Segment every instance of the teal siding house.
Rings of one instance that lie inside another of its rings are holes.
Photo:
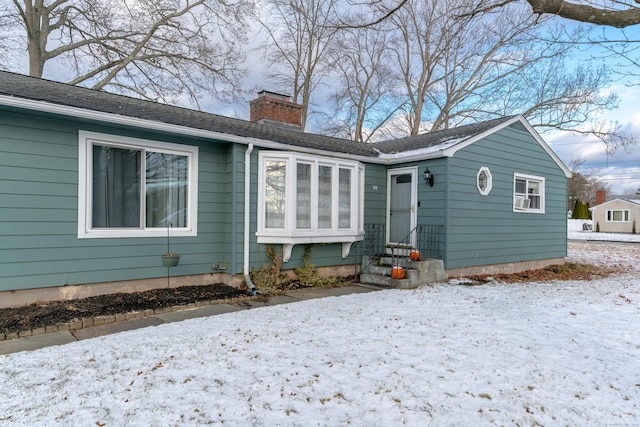
[[[251,104],[251,121],[240,120],[0,71],[0,301],[24,302],[82,297],[107,292],[122,292],[167,286],[168,272],[160,257],[167,252],[180,254],[179,264],[169,269],[171,283],[199,284],[223,282],[236,285],[248,280],[250,269],[267,263],[265,245],[281,248],[286,268],[300,267],[305,247],[313,244],[312,263],[335,274],[357,275],[364,256],[378,252],[417,249],[426,257],[440,259],[449,275],[488,271],[513,271],[561,262],[566,255],[566,195],[569,170],[521,115],[406,138],[368,144],[299,132],[299,107],[281,95],[262,91]]]

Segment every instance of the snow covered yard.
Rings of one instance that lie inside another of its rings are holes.
[[[549,283],[493,284],[471,287],[440,283],[412,291],[390,290],[276,306],[163,325],[31,352],[0,356],[0,425],[55,425],[102,426],[193,425],[208,424],[273,426],[348,425],[364,426],[543,425],[640,425],[640,287],[639,274],[640,245],[604,244],[571,243],[570,261],[623,265],[629,273],[590,282],[574,281]]]

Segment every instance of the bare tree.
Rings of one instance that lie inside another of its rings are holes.
[[[144,98],[168,102],[170,98],[187,97],[197,105],[198,91],[204,90],[212,91],[220,96],[235,91],[243,71],[240,65],[244,57],[240,45],[246,38],[244,20],[253,7],[250,0],[111,0],[14,0],[5,3],[0,12],[0,25],[13,25],[22,28],[21,43],[29,54],[29,74],[38,78],[46,74],[46,64],[56,59],[68,66],[74,76],[69,83],[137,95]]]
[[[640,3],[636,0],[580,0],[571,2],[564,0],[526,0],[535,15],[553,15],[572,20],[591,24],[622,28],[640,24]],[[506,4],[521,2],[521,0],[478,0],[472,14],[487,12],[508,5]],[[400,0],[405,3],[408,0]]]
[[[332,23],[336,5],[336,0],[263,0],[267,10],[267,17],[257,16],[258,21],[267,33],[269,41],[265,44],[270,71],[269,78],[286,91],[292,91],[292,101],[302,105],[302,130],[305,130],[312,95],[325,75],[328,48],[338,29]]]
[[[610,191],[610,185],[601,180],[596,175],[598,170],[586,170],[580,171],[585,162],[584,158],[575,158],[570,161],[569,166],[573,176],[568,181],[568,205],[571,209],[574,205],[576,200],[580,200],[593,206],[595,205],[596,191],[602,189],[606,191]]]
[[[398,108],[389,108],[390,104],[398,107],[398,101],[393,96],[392,80],[388,78],[393,68],[389,62],[390,56],[387,48],[389,32],[384,28],[367,27],[367,28],[350,29],[344,30],[334,44],[331,53],[333,68],[336,74],[335,92],[333,98],[336,107],[334,111],[332,126],[326,129],[328,133],[366,143],[396,112]]]
[[[539,33],[541,22],[532,18],[522,7],[503,8],[501,13],[460,18],[474,3],[467,0],[414,0],[407,3],[384,22],[393,28],[394,36],[387,48],[393,56],[395,87],[405,99],[402,115],[405,121],[407,134],[414,135],[422,131],[443,129],[466,122],[522,113],[538,127],[562,129],[575,129],[593,112],[613,108],[616,102],[615,95],[603,93],[603,88],[608,82],[606,70],[579,68],[570,71],[563,63],[571,51],[571,45],[556,42],[561,35],[545,34],[544,40]]]
[[[457,39],[466,22],[455,22],[451,19],[451,12],[459,7],[459,1],[450,2],[437,0],[429,1],[422,1],[418,0],[407,4],[390,18],[390,22],[395,32],[395,37],[390,48],[397,64],[395,75],[398,86],[402,86],[407,100],[404,114],[410,134],[415,135],[421,130],[428,94],[442,82],[442,63],[452,41]]]
[[[604,0],[600,1],[582,0],[571,2],[564,0],[477,0],[473,11],[465,12],[464,16],[475,15],[490,12],[513,3],[528,3],[534,15],[556,15],[571,20],[598,25],[609,26],[619,28],[624,28],[640,24],[640,3],[636,0]],[[412,0],[395,0],[387,2],[379,0],[347,0],[348,4],[360,6],[364,4],[376,4],[378,12],[372,19],[354,24],[352,20],[346,18],[342,20],[343,24],[358,27],[373,26],[387,19],[408,4]]]

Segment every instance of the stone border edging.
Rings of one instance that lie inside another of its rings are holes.
[[[132,320],[150,317],[159,314],[182,311],[212,305],[235,303],[259,298],[257,296],[244,296],[238,297],[200,301],[188,304],[152,309],[92,317],[84,317],[74,319],[68,322],[16,332],[8,333],[0,332],[0,341],[2,341],[39,335],[53,332],[64,331],[74,331],[91,327],[124,322]]]

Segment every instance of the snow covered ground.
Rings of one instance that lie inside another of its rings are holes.
[[[573,240],[598,241],[605,241],[628,242],[635,242],[640,243],[640,234],[620,233],[608,233],[588,231],[572,231],[568,230],[568,239]]]
[[[589,231],[583,231],[583,224],[587,224],[593,228],[592,220],[578,220],[568,219],[568,239],[573,240],[604,241],[633,242],[640,242],[640,234],[620,233],[608,233]]]
[[[593,281],[510,284],[496,283],[471,287],[443,283],[412,290],[388,290],[256,309],[152,327],[30,352],[0,356],[0,425],[131,426],[205,425],[258,426],[343,426],[455,426],[516,425],[573,426],[640,425],[640,245],[605,244],[570,243],[570,260],[626,266],[627,274]]]

